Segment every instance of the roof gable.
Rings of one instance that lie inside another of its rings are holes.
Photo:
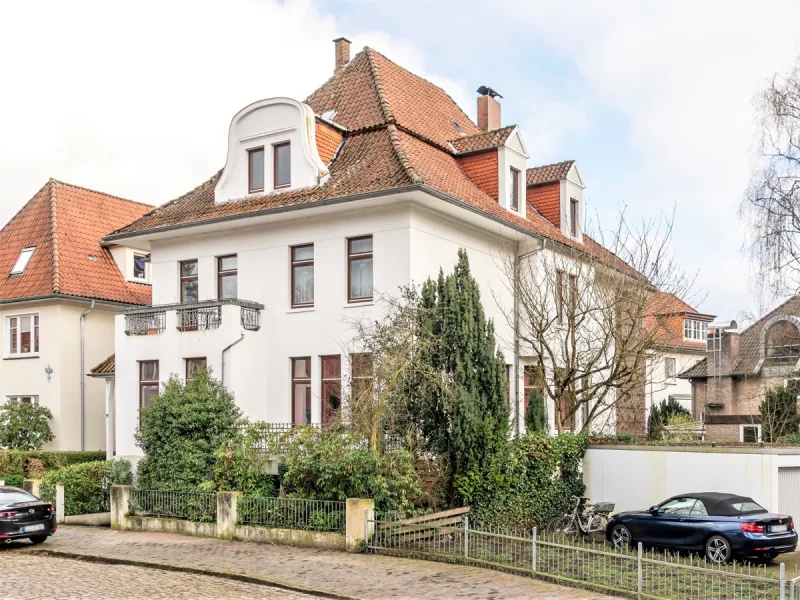
[[[34,196],[9,222],[0,232],[0,301],[5,301],[54,294],[92,298],[130,304],[148,304],[150,300],[150,286],[128,283],[118,269],[108,250],[100,245],[101,238],[110,231],[141,216],[151,208],[147,205],[111,196],[51,179]],[[27,267],[20,275],[9,275],[22,249],[28,247],[36,247]]]

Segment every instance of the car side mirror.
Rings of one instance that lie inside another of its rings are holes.
[[[656,516],[660,513],[659,506],[657,505],[653,505],[647,510],[649,511],[651,515]]]

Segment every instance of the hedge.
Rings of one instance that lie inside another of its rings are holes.
[[[29,459],[36,459],[43,464],[45,471],[57,469],[76,464],[95,461],[105,461],[106,455],[104,451],[30,451],[0,450],[0,479],[4,479],[7,483],[11,477],[20,477],[24,478],[29,476]]]
[[[51,502],[55,500],[55,485],[63,485],[65,494],[65,516],[108,512],[110,488],[113,485],[131,485],[133,481],[130,462],[122,460],[98,461],[75,464],[56,470],[49,471],[43,478],[41,494],[42,498]]]

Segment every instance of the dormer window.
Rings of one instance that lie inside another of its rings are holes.
[[[34,252],[35,247],[29,247],[23,249],[20,254],[13,268],[12,267],[11,275],[21,275],[26,268]]]
[[[511,166],[510,171],[509,200],[509,205],[511,209],[516,211],[519,210],[519,177],[520,171],[512,167]]]
[[[577,237],[578,233],[579,206],[578,201],[574,198],[570,198],[569,217],[570,233],[573,237]]]
[[[260,192],[264,190],[265,172],[264,151],[263,147],[248,149],[248,182],[248,193]]]
[[[684,324],[684,339],[688,340],[705,341],[707,338],[707,332],[708,324],[705,322],[689,319],[685,319]]]
[[[140,254],[134,254],[133,274],[133,278],[139,280],[146,280],[146,271],[145,256]]]
[[[291,147],[289,141],[273,145],[274,159],[274,188],[276,189],[291,186]]]

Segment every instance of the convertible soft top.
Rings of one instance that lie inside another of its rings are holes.
[[[675,496],[670,499],[685,498],[695,498],[703,502],[709,516],[717,516],[734,517],[742,515],[753,514],[756,512],[768,512],[764,509],[757,511],[750,510],[742,511],[738,509],[733,505],[743,503],[751,503],[760,506],[751,498],[734,494],[714,492],[706,492],[702,493],[694,493]]]

